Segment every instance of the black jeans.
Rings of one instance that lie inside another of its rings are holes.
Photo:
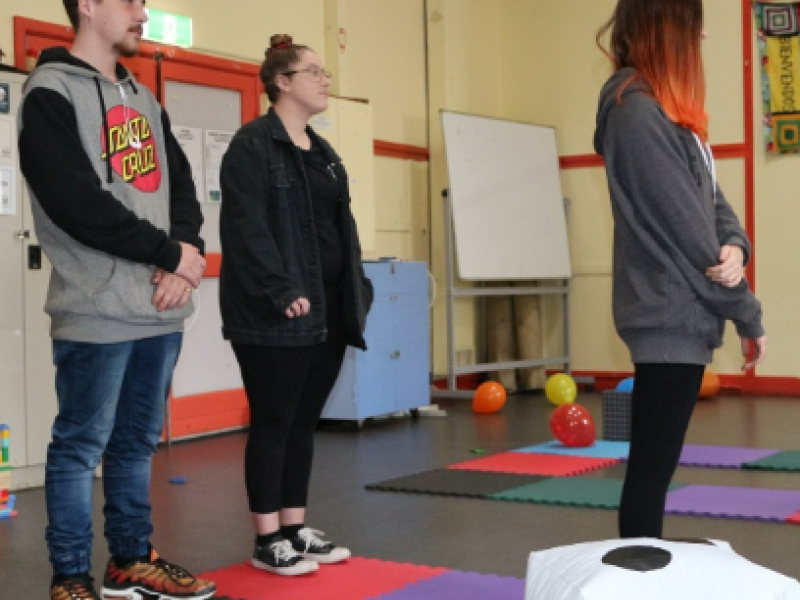
[[[245,457],[245,482],[251,512],[267,514],[283,508],[306,507],[314,445],[314,431],[327,398],[337,379],[347,346],[339,294],[326,294],[328,331],[326,341],[316,345],[299,347],[276,347],[242,344],[232,344],[239,364],[251,412],[251,422]]]
[[[662,534],[663,518],[667,492],[680,457],[685,436],[701,385],[705,365],[658,363],[654,364],[636,364],[632,408],[631,446],[619,512],[619,531],[622,538],[641,537],[661,538]]]

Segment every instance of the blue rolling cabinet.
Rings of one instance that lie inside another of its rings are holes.
[[[427,264],[422,262],[368,261],[364,263],[366,273],[374,285],[375,295],[373,304],[367,319],[365,337],[368,348],[366,352],[348,348],[339,377],[327,401],[322,418],[361,421],[368,418],[421,407],[430,404],[430,356]]]

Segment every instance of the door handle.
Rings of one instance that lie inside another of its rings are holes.
[[[20,231],[15,231],[14,234],[17,239],[22,240],[29,239],[31,236],[31,232],[28,230],[18,230]]]

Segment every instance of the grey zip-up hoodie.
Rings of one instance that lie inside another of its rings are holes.
[[[594,148],[605,160],[614,221],[613,286],[613,313],[617,331],[629,348],[633,363],[670,363],[709,364],[713,349],[721,345],[726,318],[733,321],[740,336],[750,338],[762,337],[761,307],[744,280],[734,288],[727,288],[704,275],[707,268],[718,263],[721,245],[737,245],[743,248],[747,260],[750,254],[750,244],[736,216],[713,178],[711,165],[692,132],[671,121],[651,94],[642,78],[635,78],[618,98],[619,88],[636,73],[627,67],[614,74],[600,92]]]
[[[171,133],[167,116],[150,92],[137,86],[124,66],[117,65],[117,81],[111,81],[61,47],[44,51],[38,65],[25,84],[19,119],[21,168],[29,186],[37,237],[53,266],[45,309],[52,318],[51,335],[55,339],[97,343],[112,343],[178,332],[192,310],[191,301],[182,308],[160,312],[150,303],[155,289],[152,279],[156,266],[173,273],[181,260],[180,240],[204,249],[198,232],[203,221],[186,159]]]

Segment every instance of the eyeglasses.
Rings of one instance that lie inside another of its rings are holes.
[[[282,75],[288,76],[293,75],[299,73],[308,73],[311,79],[318,82],[322,80],[323,77],[328,80],[331,80],[333,76],[332,73],[325,69],[320,69],[316,67],[312,67],[305,69],[293,70],[282,73]]]

